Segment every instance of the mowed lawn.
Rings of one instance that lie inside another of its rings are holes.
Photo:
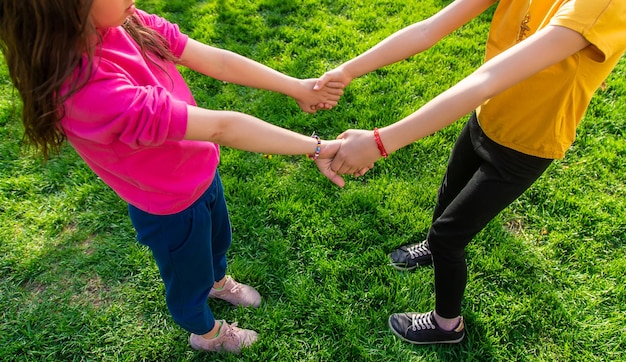
[[[261,155],[223,147],[220,170],[233,223],[233,244],[229,253],[229,274],[257,288],[265,300],[259,309],[234,308],[222,301],[208,301],[216,317],[259,332],[260,340],[239,356],[199,353],[188,347],[188,334],[174,323],[165,307],[163,283],[148,249],[138,244],[124,204],[69,147],[45,164],[22,143],[21,104],[2,58],[0,74],[0,361],[622,361],[626,360],[626,63],[623,59],[607,81],[607,89],[597,92],[579,129],[578,137],[565,159],[554,162],[536,184],[497,217],[468,245],[469,280],[462,310],[466,320],[467,338],[459,345],[413,346],[393,337],[387,326],[388,315],[395,312],[432,310],[434,304],[432,267],[409,273],[397,272],[388,265],[388,253],[404,243],[423,240],[428,230],[437,192],[451,147],[467,118],[380,161],[362,178],[347,177],[347,186],[341,190],[325,179],[305,157]],[[315,77],[364,51],[401,28],[435,13],[451,1],[366,0],[248,0],[244,1],[138,0],[137,6],[175,22],[193,38],[241,54],[295,77]],[[482,62],[492,9],[424,53],[354,80],[335,109],[311,115],[301,112],[295,102],[284,95],[223,83],[183,69],[200,106],[245,112],[300,133],[332,138],[348,128],[370,129],[390,124],[408,115],[477,68]]]

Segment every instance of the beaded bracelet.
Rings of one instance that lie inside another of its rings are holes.
[[[311,160],[315,160],[319,157],[321,150],[321,141],[320,137],[315,134],[315,131],[311,136],[311,137],[316,139],[317,140],[317,144],[316,149],[314,155],[307,154],[307,155]]]
[[[389,156],[388,155],[381,140],[379,133],[378,128],[374,128],[374,137],[378,148],[382,157],[386,158]]]

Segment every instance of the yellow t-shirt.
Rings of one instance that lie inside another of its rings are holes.
[[[580,33],[592,44],[588,47],[560,62],[540,72],[487,101],[477,109],[477,116],[482,129],[489,138],[500,144],[526,154],[544,158],[562,158],[575,139],[576,129],[588,106],[592,96],[613,69],[626,49],[626,0],[501,0],[494,14],[486,49],[486,60],[490,59],[548,25],[563,26]]]

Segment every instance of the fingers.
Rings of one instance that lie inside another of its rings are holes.
[[[327,74],[326,74],[315,81],[313,88],[315,94],[311,94],[311,97],[317,98],[317,104],[312,107],[316,110],[329,110],[338,105],[340,99],[344,92],[343,90],[344,84],[341,82],[331,81],[331,77]],[[309,80],[313,82],[313,79]]]
[[[337,97],[338,100],[339,98],[339,97],[343,95],[345,89],[341,88],[325,87],[327,88],[323,88],[328,97],[329,96]],[[338,83],[336,84],[340,84],[342,83]]]
[[[352,175],[355,177],[359,177],[365,175],[372,167],[373,169],[373,165],[371,165],[371,166],[363,168],[359,170]]]
[[[326,73],[327,74],[322,75],[316,82],[313,88],[315,90],[319,90],[323,88],[330,80],[330,76]]]
[[[330,103],[319,103],[313,106],[312,107],[316,110],[329,110],[338,105],[338,102],[334,102]]]
[[[318,103],[315,107],[316,110],[329,110],[333,108],[333,107],[327,104],[323,103]]]
[[[336,106],[341,97],[341,95],[337,94],[327,94],[325,98],[326,98],[326,102],[334,102]]]
[[[328,102],[332,102],[336,105],[341,98],[343,91],[344,90],[338,89],[335,90],[331,91],[324,91],[319,94],[320,101]]]
[[[344,187],[345,181],[342,176],[333,171],[330,166],[331,160],[319,158],[315,161],[319,171],[336,185],[340,187]]]
[[[342,176],[338,174],[331,171],[330,173],[323,173],[329,180],[339,187],[342,188],[345,186],[345,181]]]
[[[330,89],[340,89],[342,92],[343,94],[343,89],[345,88],[345,84],[341,82],[334,81],[330,81],[325,85]]]
[[[352,167],[347,163],[341,157],[337,157],[332,160],[332,162],[330,166],[331,170],[338,174],[353,174],[358,171],[358,170]]]

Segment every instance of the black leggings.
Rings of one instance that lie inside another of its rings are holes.
[[[452,151],[445,175],[438,192],[438,200],[434,212],[432,224],[428,234],[428,239],[433,258],[435,281],[436,305],[435,309],[439,315],[445,318],[453,318],[460,315],[462,299],[467,281],[467,268],[465,258],[465,247],[477,233],[483,229],[496,215],[521,195],[547,168],[553,160],[531,156],[497,144],[486,137],[473,114],[458,138]]]

